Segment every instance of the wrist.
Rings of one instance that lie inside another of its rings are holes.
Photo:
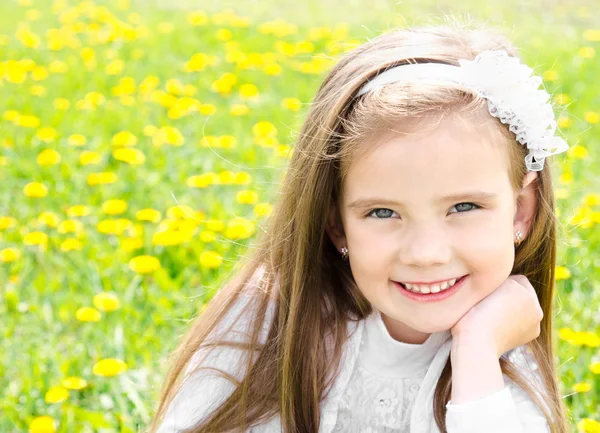
[[[495,341],[490,335],[482,332],[463,332],[452,336],[452,340],[451,353],[453,356],[460,352],[461,353],[470,353],[468,354],[476,353],[480,355],[486,355],[487,358],[493,354],[498,360],[502,354],[500,353]]]

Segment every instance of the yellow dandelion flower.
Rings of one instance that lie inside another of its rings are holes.
[[[569,184],[572,183],[573,179],[573,175],[572,172],[568,171],[564,171],[561,175],[559,179],[561,183],[565,184]]]
[[[76,319],[83,322],[97,322],[101,320],[101,315],[99,311],[93,308],[89,307],[81,307],[76,312]]]
[[[187,14],[187,18],[189,23],[193,26],[202,26],[207,24],[208,22],[208,17],[206,13],[202,11],[192,11]]]
[[[157,271],[161,266],[159,260],[155,257],[147,255],[141,255],[131,259],[128,264],[129,268],[133,271],[140,274],[147,274]]]
[[[577,383],[572,386],[572,390],[577,393],[582,393],[589,392],[592,388],[591,384],[583,382],[581,383]]]
[[[267,203],[257,203],[253,210],[256,216],[258,217],[269,216],[272,212],[273,207],[271,204]]]
[[[200,263],[203,267],[211,269],[220,267],[223,261],[222,256],[218,253],[214,251],[203,251],[200,256]]]
[[[589,365],[589,368],[592,373],[600,375],[600,362],[594,362]]]
[[[151,208],[147,208],[141,210],[136,213],[136,219],[140,220],[141,221],[147,221],[155,223],[161,220],[162,217],[160,212],[157,210]]]
[[[567,152],[568,156],[572,158],[579,159],[583,159],[587,157],[588,156],[588,152],[586,148],[579,144],[578,144],[569,148]]]
[[[67,239],[60,243],[60,250],[65,252],[72,251],[79,251],[83,249],[83,244],[80,240],[72,238],[73,239]]]
[[[220,232],[224,230],[225,226],[225,222],[218,220],[209,220],[205,222],[206,228],[207,229],[216,232]]]
[[[238,217],[230,221],[224,234],[226,238],[234,240],[247,238],[254,234],[255,230],[255,224],[251,221],[244,218]]]
[[[560,329],[559,330],[558,334],[560,338],[566,341],[570,341],[574,339],[576,335],[576,332],[569,328],[565,327],[564,327]]]
[[[48,127],[45,127],[41,128],[37,131],[36,136],[39,140],[46,142],[51,142],[55,140],[57,136],[57,131],[53,128]]]
[[[223,136],[219,137],[219,143],[220,147],[225,148],[233,148],[237,145],[237,141],[236,137],[229,135],[225,135],[227,136]]]
[[[59,218],[57,214],[53,212],[45,211],[41,213],[40,213],[37,219],[38,222],[43,225],[54,228],[59,224]]]
[[[545,81],[549,81],[551,82],[556,81],[559,79],[559,75],[557,71],[552,70],[548,70],[543,73],[543,78]]]
[[[190,240],[192,233],[184,231],[174,230],[167,230],[155,233],[152,238],[152,245],[169,246],[180,245]]]
[[[36,198],[41,198],[46,197],[48,193],[48,189],[43,183],[37,182],[31,182],[24,186],[23,192],[27,197]]]
[[[36,231],[34,231],[27,234],[23,237],[23,243],[26,245],[43,245],[47,244],[48,240],[48,235],[42,232]]]
[[[70,217],[81,217],[89,215],[91,212],[89,206],[83,205],[74,205],[66,209],[66,214]]]
[[[141,239],[128,237],[130,238],[124,238],[120,240],[121,246],[125,251],[130,252],[134,251],[134,250],[142,248],[144,245],[144,241]]]
[[[208,116],[214,115],[216,112],[216,106],[212,104],[202,104],[199,106],[199,110],[200,114]]]
[[[234,183],[238,185],[246,185],[251,183],[252,181],[252,177],[249,173],[245,172],[241,171],[243,172],[237,172],[235,176]]]
[[[98,223],[96,227],[99,232],[104,234],[115,235],[123,235],[124,231],[131,227],[132,222],[124,218],[118,219],[103,220]]]
[[[291,158],[291,157],[293,153],[293,149],[288,145],[281,144],[281,145],[276,146],[275,151],[275,155],[280,158]]]
[[[102,212],[106,214],[112,215],[116,215],[124,213],[128,209],[128,205],[126,201],[119,199],[111,199],[104,202],[101,207]]]
[[[220,182],[219,176],[213,172],[209,172],[198,175],[194,175],[189,177],[186,181],[186,185],[196,188],[204,188],[210,185],[217,184]]]
[[[262,68],[263,72],[268,75],[275,76],[280,75],[283,69],[280,64],[274,63],[269,63]]]
[[[568,279],[571,277],[571,273],[569,269],[563,266],[556,266],[555,271],[555,279],[558,280]]]
[[[577,422],[577,426],[578,432],[587,433],[600,433],[600,422],[596,420],[589,418],[584,418]]]
[[[61,160],[61,155],[56,150],[52,149],[43,149],[38,155],[36,161],[38,165],[42,166],[46,166],[58,164]]]
[[[235,173],[232,172],[227,170],[226,170],[219,172],[219,177],[220,183],[224,185],[233,184],[235,179]]]
[[[216,35],[217,39],[222,41],[226,41],[231,40],[233,36],[231,31],[225,28],[221,28],[217,30]]]
[[[115,146],[135,146],[138,141],[137,137],[129,131],[121,131],[114,135],[112,139],[112,144]]]
[[[100,163],[101,159],[101,155],[97,152],[91,151],[83,151],[80,155],[80,164],[85,166],[88,165],[92,165]]]
[[[264,138],[277,136],[277,130],[275,126],[271,122],[265,121],[261,121],[256,123],[252,128],[253,135]]]
[[[249,112],[249,107],[243,104],[232,104],[230,108],[230,114],[233,116],[243,116],[248,114]]]
[[[39,126],[40,124],[40,119],[35,116],[27,115],[23,115],[17,114],[17,116],[14,122],[17,125],[26,128],[35,128]],[[47,132],[43,128],[42,132]]]
[[[236,201],[241,204],[254,204],[258,202],[258,194],[254,191],[248,190],[245,190],[237,192],[236,197]]]
[[[184,145],[185,139],[181,132],[175,127],[169,126],[165,126],[160,128],[160,129],[155,137],[163,143],[178,147]]]
[[[199,236],[202,241],[206,243],[212,242],[215,241],[216,237],[216,233],[209,230],[205,230],[201,232]]]
[[[80,134],[72,134],[68,139],[68,144],[74,146],[83,146],[87,143],[87,139],[84,135]]]
[[[118,75],[122,73],[124,69],[125,65],[124,61],[120,59],[115,59],[113,60],[105,66],[105,73],[108,75]]]
[[[71,105],[71,103],[68,99],[64,98],[55,98],[53,102],[53,106],[58,110],[64,111],[69,109]]]
[[[60,223],[57,228],[57,231],[62,234],[73,233],[81,233],[85,230],[82,222],[77,220],[69,219]]]
[[[117,175],[112,172],[102,172],[100,173],[93,173],[87,176],[87,181],[88,185],[93,186],[104,184],[109,184],[117,182]]]
[[[591,111],[589,111],[585,113],[584,117],[585,121],[591,124],[596,124],[600,120],[600,116],[597,112]]]
[[[97,362],[93,367],[93,374],[95,375],[107,377],[112,377],[122,373],[126,371],[128,367],[124,361],[117,359],[111,358],[103,359]]]
[[[16,226],[17,222],[16,218],[7,216],[2,217],[1,215],[0,218],[0,230],[11,228]]]
[[[256,85],[250,83],[246,83],[246,84],[241,85],[239,91],[240,96],[244,99],[250,99],[255,98],[259,96],[259,91]]]
[[[194,211],[190,206],[184,205],[175,205],[177,206],[172,206],[167,209],[166,213],[168,218],[173,219],[185,219],[193,217]]]
[[[120,302],[118,298],[114,293],[110,292],[103,292],[94,296],[93,302],[97,309],[106,312],[111,312],[116,310],[120,308]]]
[[[292,111],[299,111],[302,107],[302,102],[297,98],[289,97],[291,98],[284,98],[282,101],[281,106]]]
[[[0,263],[11,263],[16,261],[20,258],[21,254],[19,250],[15,248],[6,248],[1,250],[0,251]]]
[[[555,102],[560,105],[564,105],[568,104],[571,100],[571,98],[566,94],[565,94],[562,93],[555,96]]]
[[[581,333],[580,337],[583,344],[589,347],[596,347],[600,346],[600,337],[597,335],[591,332],[586,331]]]
[[[120,161],[125,162],[131,165],[140,165],[145,162],[146,158],[144,153],[138,149],[126,148],[119,148],[114,150],[113,150],[112,154],[115,159]]]
[[[592,193],[585,195],[582,201],[584,205],[591,207],[600,205],[600,194],[597,194]]]
[[[570,117],[566,116],[560,116],[557,121],[559,128],[564,129],[568,128],[572,126],[572,120]]]
[[[73,390],[80,390],[84,388],[88,385],[88,382],[84,379],[80,377],[75,376],[71,376],[62,380],[61,383],[65,388]]]
[[[31,421],[29,425],[29,433],[56,433],[57,429],[56,428],[56,422],[52,417],[48,416],[38,416]]]
[[[63,402],[68,399],[69,395],[69,390],[61,386],[54,386],[47,391],[45,395],[45,402],[50,404]]]
[[[595,50],[593,47],[587,46],[583,46],[585,47],[581,47],[578,51],[578,55],[583,58],[593,58],[595,55]]]

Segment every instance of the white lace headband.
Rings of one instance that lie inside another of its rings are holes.
[[[488,109],[491,115],[500,119],[502,123],[507,124],[519,143],[526,145],[530,152],[525,158],[528,171],[541,171],[544,166],[544,159],[549,156],[564,152],[568,149],[568,145],[562,138],[554,136],[556,128],[556,122],[552,106],[549,102],[550,96],[544,89],[537,90],[543,81],[539,76],[532,75],[533,70],[502,50],[481,52],[474,60],[459,60],[460,66],[436,63],[424,63],[400,65],[387,70],[373,78],[362,87],[356,96],[356,98],[371,90],[393,82],[425,80],[429,81],[454,82],[464,86],[488,100]]]

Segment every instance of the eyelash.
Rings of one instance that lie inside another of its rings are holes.
[[[378,219],[388,219],[390,218],[374,217],[371,216],[375,211],[380,210],[390,210],[392,209],[382,208],[374,208],[365,215],[365,217],[369,218]],[[482,209],[482,206],[469,202],[463,202],[455,205],[452,207],[455,207],[459,205],[468,204],[473,206],[474,207],[471,211],[475,210]],[[464,211],[462,212],[451,212],[454,213],[466,213],[470,211]]]

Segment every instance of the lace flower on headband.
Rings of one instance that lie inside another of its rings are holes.
[[[561,138],[555,136],[556,122],[552,106],[549,102],[550,96],[544,89],[538,89],[542,82],[541,77],[533,75],[533,70],[502,50],[483,51],[472,60],[459,59],[459,66],[436,63],[424,63],[400,65],[387,70],[365,84],[358,93],[357,97],[371,90],[393,82],[419,80],[450,81],[463,85],[487,100],[490,114],[509,126],[510,131],[514,133],[518,142],[528,147],[530,153],[524,158],[528,171],[539,171],[543,169],[545,158],[566,151],[569,145]]]

